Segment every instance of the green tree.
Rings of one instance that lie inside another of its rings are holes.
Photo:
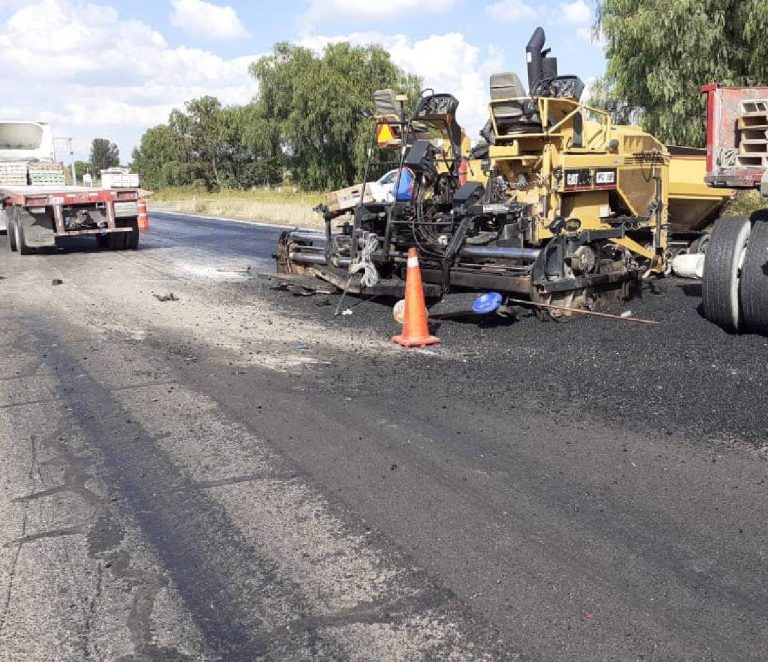
[[[227,131],[226,120],[226,114],[219,99],[209,96],[205,96],[186,102],[186,114],[177,113],[170,121],[184,137],[189,147],[191,159],[204,164],[209,176],[211,187],[219,189],[222,185],[222,176],[226,166],[227,147],[225,141]]]
[[[371,124],[361,119],[361,110],[373,110],[373,92],[377,89],[390,87],[410,94],[410,98],[415,102],[420,82],[418,78],[405,73],[391,62],[389,54],[379,46],[356,47],[346,43],[329,44],[321,56],[315,55],[311,50],[287,43],[278,43],[272,52],[251,65],[250,72],[258,81],[259,89],[252,118],[254,123],[248,139],[272,165],[277,157],[284,159],[296,183],[309,189],[327,189],[351,184],[362,176],[367,144],[370,138]]]
[[[118,148],[116,144],[104,138],[95,138],[92,142],[90,157],[90,161],[92,172],[98,175],[102,170],[118,166],[120,161]]]
[[[159,125],[149,129],[143,134],[139,146],[134,149],[132,167],[139,174],[142,185],[153,189],[171,186],[184,186],[190,184],[200,174],[201,168],[190,160],[189,151],[183,136],[178,133],[174,128],[168,125]]]
[[[76,160],[75,163],[75,169],[77,180],[81,183],[83,180],[83,175],[89,172],[91,167],[89,163],[84,161]]]
[[[274,184],[282,180],[283,159],[278,141],[270,139],[269,134],[264,125],[264,120],[258,117],[258,112],[255,104],[248,104],[241,107],[233,107],[225,109],[223,134],[226,147],[226,159],[225,186],[241,188]]]
[[[598,0],[597,26],[606,40],[608,97],[623,104],[625,109],[642,109],[641,121],[644,128],[669,144],[703,145],[705,141],[705,105],[699,87],[712,82],[733,85],[767,84],[768,75],[768,0]]]

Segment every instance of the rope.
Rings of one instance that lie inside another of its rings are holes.
[[[350,282],[352,276],[360,271],[364,272],[360,281],[361,286],[367,288],[372,288],[379,282],[380,277],[375,265],[372,261],[371,257],[378,247],[378,237],[373,234],[368,235],[358,256],[355,261],[349,265]]]

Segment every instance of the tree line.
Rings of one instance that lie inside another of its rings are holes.
[[[272,52],[252,64],[249,70],[258,87],[258,93],[252,102],[242,106],[226,106],[214,97],[206,96],[186,102],[184,110],[173,110],[167,123],[146,130],[133,154],[133,165],[146,187],[195,186],[211,190],[226,188],[245,189],[282,182],[288,180],[303,188],[315,190],[336,188],[347,185],[362,176],[370,134],[370,123],[365,121],[365,112],[373,110],[373,94],[376,89],[389,87],[407,92],[415,101],[421,81],[393,64],[388,53],[379,46],[353,46],[347,43],[330,44],[320,56],[305,48],[287,43],[278,43]]]
[[[146,130],[133,154],[133,165],[146,187],[195,186],[211,190],[223,188],[243,189],[288,181],[306,189],[334,189],[361,180],[371,128],[362,111],[371,110],[374,90],[388,87],[407,92],[414,103],[422,81],[395,66],[381,46],[352,46],[347,43],[330,44],[320,56],[308,49],[288,43],[278,43],[270,53],[249,66],[258,90],[253,101],[242,106],[226,106],[210,95],[186,102],[184,110],[174,110],[165,124]],[[590,103],[612,111],[617,122],[638,121],[647,130],[668,144],[703,146],[705,139],[704,101],[699,87],[714,81],[729,85],[765,84],[768,79],[768,0],[596,0],[597,14],[595,29],[605,44],[607,74],[593,86]]]
[[[604,40],[607,63],[606,75],[594,88],[591,102],[615,112],[617,122],[638,118],[643,128],[667,144],[705,146],[705,100],[700,91],[701,86],[714,82],[736,86],[766,85],[768,77],[768,0],[617,0],[598,0],[596,31]]]

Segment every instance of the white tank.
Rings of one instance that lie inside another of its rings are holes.
[[[0,161],[54,161],[54,142],[51,128],[48,123],[27,121],[0,121]]]

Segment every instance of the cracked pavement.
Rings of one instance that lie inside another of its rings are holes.
[[[353,315],[334,319],[335,297],[298,297],[274,291],[254,273],[271,270],[276,228],[157,215],[138,252],[108,253],[90,248],[24,257],[9,254],[0,242],[0,661],[323,660],[763,660],[768,652],[767,533],[764,338],[726,336],[699,319],[695,297],[670,280],[663,295],[631,303],[634,313],[664,319],[659,328],[643,329],[590,319],[555,325],[524,318],[512,324],[440,323],[440,347],[408,354],[388,342],[394,325],[385,305],[349,301]]]

